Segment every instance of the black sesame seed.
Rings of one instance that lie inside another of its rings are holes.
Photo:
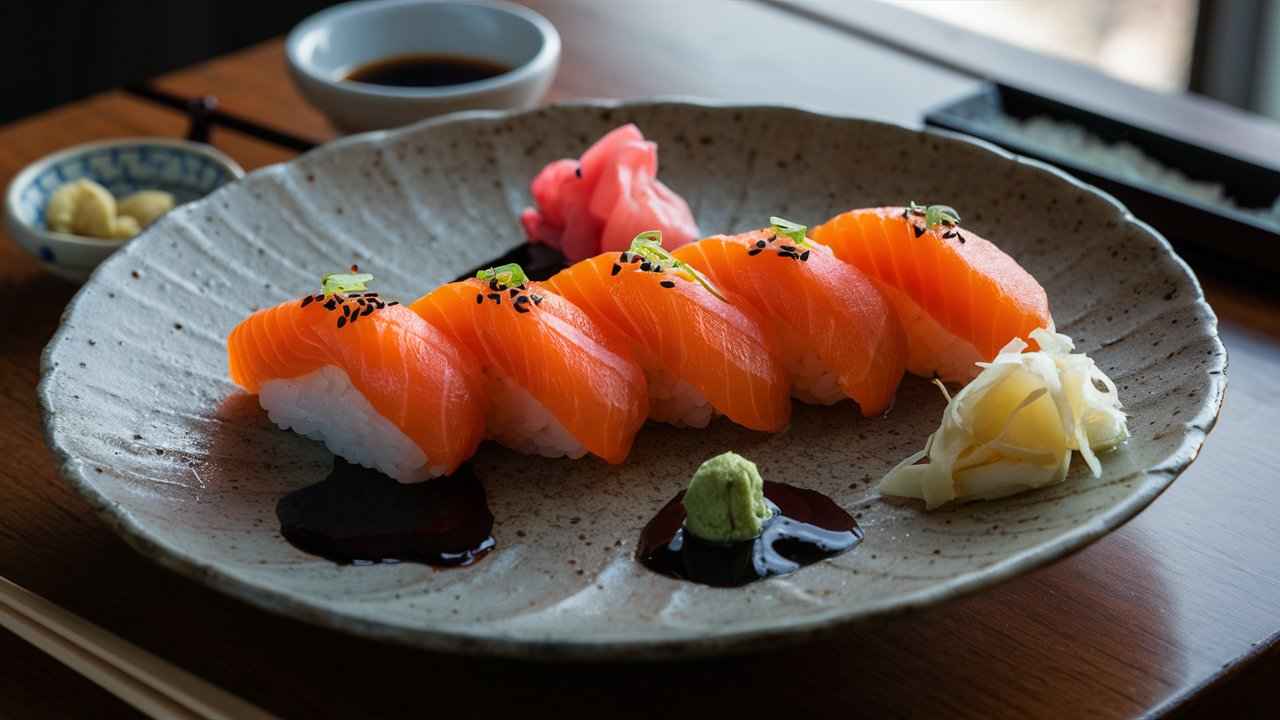
[[[796,252],[797,248],[791,245],[781,245],[781,250],[788,252]]]
[[[489,290],[496,291],[500,289],[498,281],[495,279],[491,279],[489,283]]]
[[[529,302],[529,297],[526,295],[522,295],[517,297],[515,301],[515,305],[521,305]]]
[[[759,254],[763,251],[762,250],[758,248],[753,249],[749,250],[747,254],[750,256],[754,256]]]
[[[357,311],[357,313],[353,313],[349,319],[349,322],[353,324],[360,318],[360,315]]]
[[[619,262],[626,263],[630,261],[630,255],[626,252],[622,252],[619,256]]]
[[[627,262],[631,263],[635,263],[642,262],[643,258],[638,255],[632,255]]]
[[[501,294],[494,292],[496,293],[490,293],[487,297],[491,300],[497,304],[501,304]]]
[[[388,303],[387,304],[388,307],[393,306],[400,305],[399,301],[392,301]],[[482,303],[482,298],[480,300]]]
[[[651,270],[652,266],[650,262],[645,261],[640,264],[640,270],[647,272]]]
[[[517,297],[520,293],[519,289],[515,288],[511,288],[509,291],[509,296],[513,298]]]
[[[910,216],[910,209],[908,208],[909,209],[904,209],[902,216],[904,218],[909,218]]]
[[[343,316],[346,317],[350,315],[350,310],[349,306],[345,305],[342,306]]]
[[[619,264],[613,263],[611,270],[611,276],[616,276],[620,272],[621,268]]]
[[[332,311],[337,307],[337,303],[336,299],[331,299],[325,303],[324,307],[328,310]]]
[[[321,293],[322,294],[317,294],[313,296],[315,301],[319,302],[320,301],[324,299],[324,295]]]
[[[660,285],[665,288],[674,288],[677,284],[673,281],[665,280],[660,282]]]
[[[369,305],[364,308],[363,312],[358,314],[366,316],[372,313],[375,309],[373,305]]]
[[[516,304],[514,307],[515,310],[520,313],[526,313],[531,312],[527,306]]]
[[[476,303],[478,304],[482,304],[484,299],[483,295],[478,293],[476,296]]]
[[[926,231],[925,227],[912,224],[912,228],[915,236],[917,238],[921,237]]]
[[[579,165],[579,166],[575,168],[575,176],[578,178],[582,178],[583,176],[581,165]]]
[[[802,261],[807,261],[810,255],[810,250],[806,250],[800,254],[799,259]]]
[[[347,322],[347,317],[340,317],[337,321],[337,327],[340,328],[344,327]]]
[[[760,240],[756,242],[755,247],[762,249],[766,247],[766,243],[764,240]]]
[[[541,304],[543,298],[539,295],[532,295],[532,300],[535,305]]]
[[[772,244],[773,243],[777,240],[777,236],[776,234],[772,234],[769,238],[767,238],[768,243]]]
[[[362,306],[366,304],[366,301],[362,298],[357,298],[356,300],[357,304]]]
[[[301,303],[301,307],[306,307],[314,301],[314,297],[308,296],[303,299]]]
[[[956,235],[956,236],[960,243],[963,244],[965,243],[965,240],[963,236],[957,230]]]
[[[957,237],[957,232],[953,230],[948,232],[944,233],[942,237],[948,239]]]

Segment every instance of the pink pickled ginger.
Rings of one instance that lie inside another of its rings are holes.
[[[530,242],[545,244],[558,249],[573,263],[602,252],[627,249],[635,235],[650,230],[662,230],[664,247],[673,249],[700,237],[700,232],[685,201],[657,179],[657,144],[646,140],[635,125],[627,124],[608,133],[587,150],[579,160],[563,159],[548,164],[532,181],[531,190],[536,207],[524,210],[520,218]]]

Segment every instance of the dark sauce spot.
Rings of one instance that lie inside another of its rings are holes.
[[[752,540],[728,543],[718,543],[704,540],[684,531],[683,491],[670,501],[643,529],[638,544],[637,559],[649,569],[664,575],[716,587],[737,587],[766,577],[788,574],[815,562],[850,550],[862,540],[863,532],[853,518],[828,497],[818,492],[781,483],[766,481],[763,486],[766,498],[775,509],[775,516],[767,522],[761,536]]]
[[[452,476],[413,484],[402,484],[378,472],[335,459],[332,473],[322,482],[291,492],[278,501],[276,511],[284,538],[300,550],[344,564],[409,561],[439,566],[467,565],[477,560],[495,546],[492,536],[493,517],[482,485],[465,466]]]
[[[524,243],[501,256],[488,261],[483,265],[457,277],[459,281],[474,278],[479,271],[509,263],[517,263],[523,268],[527,276],[534,280],[546,280],[567,266],[566,259],[559,251],[544,245],[535,245]],[[492,289],[496,289],[497,281],[490,281],[495,285]]]

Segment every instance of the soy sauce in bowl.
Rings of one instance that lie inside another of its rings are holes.
[[[344,80],[393,87],[438,87],[470,83],[488,79],[510,72],[512,68],[487,59],[458,55],[436,54],[408,54],[389,57],[360,65],[345,75]]]

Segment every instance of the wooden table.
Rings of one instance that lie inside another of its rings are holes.
[[[613,717],[650,717],[658,714],[755,712],[861,716],[1103,716],[1277,709],[1267,690],[1280,678],[1280,528],[1275,507],[1280,452],[1280,299],[1199,267],[1230,355],[1229,390],[1221,420],[1197,462],[1145,512],[1119,530],[1067,559],[977,595],[882,624],[834,632],[814,643],[750,656],[677,665],[539,665],[446,656],[379,645],[255,610],[150,564],[105,528],[57,475],[43,440],[34,392],[40,351],[75,289],[43,273],[9,240],[0,241],[0,297],[28,310],[0,318],[0,413],[8,419],[0,446],[0,574],[281,715],[292,717],[375,717],[430,712],[460,699],[462,714],[598,711]],[[840,2],[604,2],[539,0],[531,2],[560,28],[565,56],[551,99],[680,95],[786,103],[919,125],[924,110],[972,91],[979,81],[962,58],[924,56],[849,20]],[[334,130],[295,93],[286,76],[278,40],[155,80],[141,93],[111,92],[0,128],[0,178],[6,183],[24,164],[68,144],[112,136],[182,134],[184,117],[158,100],[216,95],[231,122],[259,136],[218,128],[212,141],[249,169],[289,159],[299,147],[333,138]],[[131,717],[129,708],[12,636],[0,633],[0,717]],[[1175,97],[1170,108],[1244,132],[1274,133],[1274,126],[1198,102],[1184,108]],[[984,63],[1009,51],[995,43],[959,36]],[[1134,113],[1125,93],[1100,94],[1117,114]],[[1038,58],[1036,82],[1052,84],[1052,62]],[[1069,68],[1074,93],[1090,76]]]

